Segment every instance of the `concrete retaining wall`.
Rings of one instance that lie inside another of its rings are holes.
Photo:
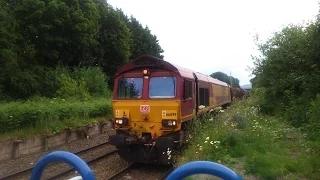
[[[94,137],[106,133],[112,129],[113,125],[111,121],[104,121],[99,123],[99,124],[73,130],[69,130],[59,133],[52,135],[42,135],[29,137],[21,140],[14,140],[0,141],[0,161],[6,160],[19,157],[21,155],[37,152],[65,144],[65,143],[69,143],[76,140],[85,138],[90,137]]]

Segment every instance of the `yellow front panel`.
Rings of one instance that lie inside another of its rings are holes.
[[[135,134],[140,137],[141,137],[142,132],[149,132],[158,136],[162,135],[167,132],[162,129],[169,129],[162,127],[162,120],[178,120],[178,126],[174,128],[168,128],[174,131],[179,130],[181,125],[181,119],[180,100],[114,100],[112,105],[113,107],[113,118],[122,118],[124,113],[128,116],[125,117],[129,118],[129,122],[130,122],[128,130],[131,134]],[[116,125],[116,129],[120,128]]]

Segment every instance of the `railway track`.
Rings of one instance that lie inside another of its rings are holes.
[[[112,176],[107,179],[108,180],[115,180],[119,179],[122,175],[129,171],[135,164],[132,163],[130,164],[116,173],[112,175]]]
[[[0,177],[0,180],[4,180],[11,179],[18,176],[23,175],[27,173],[32,171],[33,167],[29,168],[27,168],[23,170],[7,175],[2,177]],[[89,151],[100,147],[106,145],[108,145],[108,142],[105,142],[100,144],[83,150],[76,152],[74,152],[74,154],[79,155],[85,153]],[[112,151],[107,153],[103,155],[96,158],[90,160],[85,163],[90,164],[102,159],[108,156],[117,152],[119,150],[114,150]],[[63,176],[68,173],[74,170],[73,168],[69,168],[69,169],[63,172],[49,178],[50,179],[55,179],[59,177]]]
[[[175,169],[174,166],[171,166],[165,173],[161,174],[161,176],[157,179],[160,180],[165,180],[166,177]]]
[[[138,166],[140,165],[136,164],[132,163],[133,164],[130,164],[116,173],[111,176],[112,177],[107,178],[107,180],[117,180],[121,178],[123,176],[128,172],[132,170]],[[165,180],[166,177],[174,170],[174,166],[171,166],[167,168],[166,169],[164,173],[160,173],[162,174],[157,178],[155,179],[161,180]],[[142,178],[143,180],[143,177]]]
[[[123,168],[119,171],[111,176],[112,177],[106,178],[109,180],[113,180],[120,179],[128,172],[133,170],[137,170],[136,167],[140,167],[142,166],[134,163],[132,163]],[[28,176],[30,175],[33,168],[32,166],[31,168],[27,168],[23,170],[7,175],[2,177],[0,177],[0,180],[5,180],[14,179],[18,178],[22,176],[25,177],[29,172]],[[49,180],[58,179],[62,177],[70,175],[70,173],[75,170],[71,167],[69,168],[65,168],[65,170],[61,172],[55,174],[45,178]],[[87,164],[90,165],[111,155],[117,152],[119,150],[115,149],[100,156],[86,161]],[[73,153],[77,155],[83,154],[90,151],[108,144],[108,142],[106,142],[77,152]],[[165,180],[165,179],[175,167],[171,166],[168,168],[166,168],[165,172],[163,173],[160,171],[164,171],[164,170],[159,171],[161,172],[161,176],[155,179],[161,180]],[[145,171],[141,169],[137,171]],[[145,170],[148,171],[146,168]]]

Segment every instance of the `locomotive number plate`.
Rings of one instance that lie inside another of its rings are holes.
[[[145,113],[149,113],[150,111],[150,106],[148,105],[140,105],[140,112]]]
[[[177,117],[177,111],[175,110],[162,110],[162,119],[177,119],[178,115]]]

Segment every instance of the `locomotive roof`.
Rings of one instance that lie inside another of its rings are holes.
[[[193,73],[195,73],[198,79],[199,80],[209,82],[216,84],[222,85],[224,86],[228,86],[228,84],[217,79],[210,77],[212,76],[207,75],[197,72],[191,70],[171,63],[173,65],[176,67],[182,77],[186,77],[189,78],[194,79]],[[165,61],[168,63],[170,62]]]
[[[116,76],[135,67],[140,66],[158,66],[179,73],[182,77],[190,79],[194,79],[194,77],[193,73],[195,73],[199,81],[204,81],[225,86],[229,86],[228,84],[217,79],[210,77],[212,76],[207,75],[197,72],[191,70],[180,66],[175,64],[170,63],[166,61],[153,56],[147,55],[143,55],[129,62],[124,65],[116,72]]]

